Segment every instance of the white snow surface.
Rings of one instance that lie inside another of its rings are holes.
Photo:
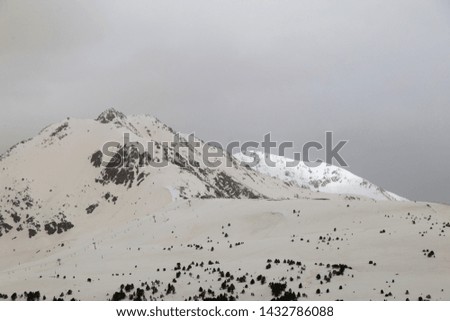
[[[406,199],[373,184],[367,180],[360,177],[342,168],[325,163],[312,167],[300,161],[295,162],[291,159],[286,157],[270,154],[266,154],[261,151],[256,151],[247,155],[240,153],[233,154],[240,161],[250,163],[256,159],[256,163],[252,168],[261,173],[288,182],[292,182],[315,191],[336,194],[343,194],[368,197],[377,200],[387,200],[406,201]],[[252,154],[258,156],[256,158]]]

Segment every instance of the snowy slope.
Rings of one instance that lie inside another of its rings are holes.
[[[0,257],[9,259],[0,260],[0,292],[7,295],[38,291],[48,299],[108,300],[123,293],[126,299],[135,299],[140,288],[146,300],[199,300],[218,297],[242,300],[267,300],[274,299],[269,283],[286,284],[286,296],[291,292],[300,300],[444,300],[450,300],[450,282],[448,264],[450,257],[449,245],[450,207],[441,205],[405,202],[376,202],[369,200],[348,200],[331,195],[328,200],[288,200],[280,201],[223,199],[176,201],[161,209],[116,225],[108,221],[109,213],[97,213],[103,225],[92,224],[88,217],[78,230],[74,229],[55,238],[43,237],[32,240],[0,238]],[[121,284],[131,286],[121,290]]]
[[[303,187],[316,191],[335,194],[344,194],[362,196],[378,200],[390,200],[405,201],[406,199],[377,186],[362,178],[357,176],[346,170],[333,165],[323,163],[316,167],[309,167],[304,162],[300,162],[297,166],[293,167],[286,166],[286,164],[293,163],[292,159],[276,155],[266,155],[260,151],[256,151],[259,162],[252,168],[259,172],[286,182],[293,182]],[[253,161],[253,156],[247,156],[241,153],[238,153],[233,156],[240,161],[249,162]],[[270,157],[270,160],[276,165],[273,167],[269,166],[264,160],[265,157]]]

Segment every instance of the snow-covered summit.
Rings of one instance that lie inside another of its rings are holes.
[[[407,200],[393,193],[389,192],[358,176],[346,170],[336,166],[323,163],[316,167],[311,167],[300,161],[296,166],[292,167],[288,165],[295,163],[292,159],[276,155],[267,155],[260,151],[255,151],[258,163],[252,168],[256,171],[287,182],[293,182],[301,186],[315,191],[334,194],[346,194],[350,195],[363,196],[378,200],[391,200],[404,201]],[[233,154],[238,160],[246,162],[253,161],[254,157],[245,155],[241,153]],[[268,166],[269,162],[264,161],[268,156],[275,166]]]

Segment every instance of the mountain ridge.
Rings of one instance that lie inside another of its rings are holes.
[[[379,200],[408,201],[406,199],[375,185],[367,180],[356,175],[342,168],[330,164],[322,163],[317,166],[312,167],[307,165],[303,162],[296,162],[292,159],[285,157],[272,154],[267,155],[260,151],[256,151],[251,153],[257,156],[258,161],[253,167],[256,171],[287,182],[293,182],[301,186],[320,192],[335,194],[345,194],[350,195],[363,196]],[[242,161],[252,161],[254,157],[241,153],[237,153],[233,156]],[[267,166],[268,162],[263,160],[269,156],[271,161],[275,163],[274,167]],[[286,166],[287,163],[299,163],[295,166]]]

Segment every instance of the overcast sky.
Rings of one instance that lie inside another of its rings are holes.
[[[177,130],[194,133],[205,140],[260,140],[269,131],[276,140],[293,140],[299,148],[309,140],[324,141],[325,131],[334,131],[336,139],[350,140],[342,154],[354,173],[405,197],[420,200],[450,202],[450,2],[446,0],[347,1],[289,0],[178,0],[106,0],[102,1],[44,0],[0,0],[0,153],[20,140],[36,135],[44,126],[68,117],[93,118],[109,106],[128,114],[143,113],[153,114]]]

